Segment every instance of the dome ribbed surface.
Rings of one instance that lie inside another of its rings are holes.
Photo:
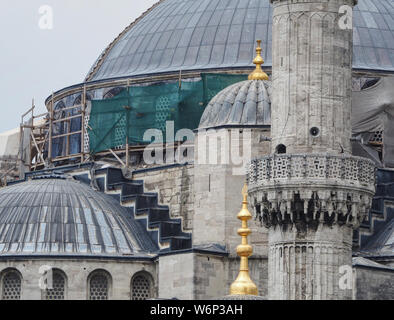
[[[261,38],[265,66],[271,66],[272,30],[272,7],[269,0],[162,0],[133,23],[106,49],[89,72],[88,81],[163,73],[179,72],[179,70],[207,70],[251,67],[255,53],[254,49],[256,40]],[[353,67],[358,70],[377,70],[394,72],[394,0],[359,0],[354,12],[354,44]]]
[[[265,125],[269,126],[271,121],[270,116],[271,112],[270,105],[270,91],[271,89],[269,81],[254,80],[252,81],[249,80],[237,83],[219,92],[210,102],[205,110],[200,122],[199,128],[211,128],[223,126],[256,126]]]
[[[95,191],[85,184],[70,180],[54,179],[40,179],[19,183],[0,190],[0,256],[35,255],[51,255],[72,256],[76,255],[99,256],[144,255],[158,249],[144,230],[134,219],[132,210],[121,206],[118,199],[100,192]]]

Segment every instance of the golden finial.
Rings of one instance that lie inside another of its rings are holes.
[[[237,247],[237,255],[241,257],[240,271],[238,276],[231,286],[230,291],[230,295],[251,295],[258,296],[258,291],[257,287],[251,279],[249,274],[248,259],[252,255],[253,251],[252,246],[248,244],[248,236],[252,233],[248,226],[248,220],[252,219],[252,216],[248,209],[248,202],[247,198],[248,194],[248,188],[245,182],[242,192],[243,196],[242,208],[237,217],[238,219],[242,221],[242,228],[238,229],[238,233],[242,238],[242,244]]]
[[[249,80],[269,80],[269,78],[267,74],[262,70],[261,66],[264,62],[264,61],[261,55],[262,51],[261,44],[261,40],[257,40],[257,46],[256,51],[257,55],[253,62],[256,66],[256,68],[249,76]]]

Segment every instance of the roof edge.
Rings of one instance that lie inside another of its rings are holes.
[[[0,255],[0,261],[6,261],[37,260],[70,260],[74,259],[97,260],[110,260],[108,261],[117,260],[135,261],[148,262],[152,262],[156,259],[158,255],[154,253],[152,256],[144,255],[146,256],[130,255],[122,255],[94,254],[75,254],[77,253],[69,254],[61,254],[63,253],[55,254],[47,254],[41,253],[37,254],[33,252],[34,253],[29,254],[25,253],[21,254],[5,254]]]
[[[384,265],[376,262],[376,261],[363,257],[354,257],[352,263],[353,267],[363,268],[368,269],[374,269],[383,270],[387,271],[394,272],[394,267]]]

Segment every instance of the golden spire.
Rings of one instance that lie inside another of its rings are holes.
[[[252,246],[248,244],[248,236],[252,233],[248,226],[248,220],[252,219],[252,216],[248,209],[248,202],[247,198],[248,194],[248,189],[246,184],[245,184],[242,191],[243,197],[242,208],[237,217],[238,219],[242,221],[242,228],[238,229],[238,233],[242,238],[242,244],[237,247],[237,253],[241,258],[240,271],[238,276],[231,286],[230,291],[230,295],[258,295],[258,291],[257,287],[251,279],[249,274],[248,259],[252,254],[253,250]]]
[[[269,80],[269,78],[267,74],[262,70],[261,66],[264,62],[264,61],[261,55],[262,51],[261,44],[261,40],[257,40],[257,46],[256,51],[257,55],[253,62],[255,65],[256,63],[256,68],[249,76],[249,80]]]

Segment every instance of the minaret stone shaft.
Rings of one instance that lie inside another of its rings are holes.
[[[352,289],[340,287],[340,266],[351,266],[353,229],[357,228],[368,213],[375,190],[375,166],[370,160],[351,156],[350,144],[351,132],[350,116],[351,108],[352,55],[352,30],[339,28],[341,6],[354,6],[355,0],[271,0],[274,8],[273,18],[272,119],[271,132],[272,140],[271,155],[251,162],[248,172],[249,194],[257,215],[269,230],[269,279],[268,290],[270,299],[351,299]]]
[[[351,124],[350,120],[352,89],[352,43],[353,31],[348,29],[343,30],[339,27],[340,7],[346,5],[350,8],[354,6],[354,0],[271,0],[274,7],[273,18],[272,57],[273,61],[272,74],[273,87],[272,102],[272,145],[273,154],[280,146],[284,145],[289,153],[301,153],[308,152],[351,153],[350,141],[351,131]]]

